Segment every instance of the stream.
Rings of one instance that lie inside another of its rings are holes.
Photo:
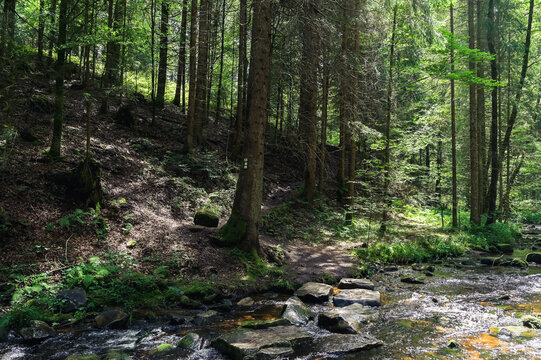
[[[382,305],[379,309],[379,318],[363,327],[362,332],[382,341],[384,345],[374,349],[352,354],[340,354],[314,353],[311,342],[295,348],[295,354],[285,357],[300,359],[473,359],[526,360],[541,359],[541,330],[505,327],[522,326],[521,316],[541,312],[541,265],[533,263],[527,268],[482,266],[477,258],[460,258],[434,266],[433,276],[423,277],[423,284],[408,284],[401,281],[403,276],[418,277],[423,273],[408,267],[388,267],[370,278],[380,293]],[[96,330],[90,322],[61,329],[58,335],[37,344],[24,344],[11,334],[8,343],[0,344],[0,359],[63,359],[73,354],[97,354],[98,358],[119,359],[111,356],[110,350],[114,349],[134,359],[228,359],[211,346],[211,341],[223,334],[231,332],[246,320],[272,320],[280,318],[283,306],[290,295],[273,293],[267,293],[253,297],[255,304],[243,307],[232,305],[229,300],[202,310],[168,309],[152,320],[135,320],[126,330]],[[203,337],[198,350],[190,350],[175,348],[160,352],[156,349],[163,344],[176,344],[186,333],[196,333]],[[541,227],[524,237],[519,247],[538,249],[541,242]],[[329,336],[329,332],[318,327],[313,320],[302,326],[315,340]],[[209,310],[217,311],[216,315],[202,320],[201,314]],[[311,307],[317,312],[324,311],[331,304],[322,304]]]

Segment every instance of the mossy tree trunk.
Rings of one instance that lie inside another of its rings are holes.
[[[249,78],[249,88],[253,91],[249,92],[248,105],[247,128],[243,149],[243,158],[235,195],[235,199],[231,215],[227,223],[221,230],[221,235],[224,242],[237,246],[242,249],[250,251],[259,251],[259,221],[261,209],[263,186],[263,171],[265,130],[267,122],[267,102],[270,82],[271,14],[272,0],[254,0],[253,37],[251,52],[251,68]]]

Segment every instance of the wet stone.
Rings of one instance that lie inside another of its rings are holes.
[[[179,348],[195,350],[201,349],[200,348],[202,342],[202,339],[198,334],[194,333],[188,333],[180,339],[177,343],[177,347]]]
[[[253,298],[249,297],[246,297],[237,302],[237,306],[246,307],[248,307],[254,305],[255,302]]]
[[[537,264],[541,264],[541,252],[532,252],[534,253],[529,253],[526,257],[526,261],[528,262],[532,262]]]
[[[329,285],[321,283],[312,282],[308,282],[303,285],[296,291],[295,295],[303,301],[317,303],[328,301],[333,292],[333,287]]]
[[[344,279],[341,279],[338,285],[339,290],[340,289],[361,289],[374,290],[374,286],[373,282],[367,279],[342,278]]]
[[[207,311],[202,313],[197,316],[194,320],[194,324],[198,326],[204,326],[209,324],[213,322],[217,319],[218,315],[218,312],[214,310],[209,310]]]
[[[304,304],[299,298],[294,296],[290,298],[285,302],[285,306],[284,310],[282,314],[282,318],[287,320],[293,324],[300,325],[307,323],[310,320],[314,318],[314,314],[309,307]]]
[[[133,358],[127,354],[122,352],[122,350],[118,349],[112,349],[108,350],[104,360],[130,360]]]
[[[129,320],[128,315],[124,312],[120,310],[107,310],[98,315],[95,319],[95,323],[98,328],[103,328],[107,327],[113,329],[119,329],[126,328]]]
[[[318,326],[335,333],[354,334],[360,332],[364,324],[376,319],[379,315],[377,311],[371,308],[358,304],[354,304],[341,308],[334,308],[326,312],[320,313],[317,318],[317,322]]]
[[[87,303],[87,296],[86,292],[82,289],[73,289],[69,290],[65,290],[58,293],[57,297],[60,301],[62,303],[61,307],[61,311],[67,313],[73,312],[80,308],[85,306]]]
[[[537,315],[527,315],[523,317],[522,318],[522,322],[524,326],[529,328],[536,329],[541,329],[541,314]]]
[[[269,320],[255,321],[248,321],[241,323],[241,327],[252,329],[264,329],[272,327],[279,326],[289,325],[292,323],[286,319],[282,318],[282,319]]]
[[[294,349],[290,346],[283,346],[279,347],[274,347],[264,348],[259,351],[256,356],[257,360],[284,358],[294,354]]]
[[[94,354],[75,354],[67,357],[66,360],[100,360],[100,358],[98,355]]]
[[[30,321],[30,326],[21,329],[20,334],[25,341],[39,341],[55,336],[56,334],[55,330],[50,327],[49,325],[42,321],[36,320]]]
[[[240,328],[231,333],[222,336],[212,342],[212,346],[224,354],[236,359],[257,358],[260,356],[264,359],[267,354],[265,349],[273,348],[277,349],[290,348],[298,344],[311,340],[312,336],[303,329],[293,326],[279,326],[266,329],[260,329],[256,330]]]
[[[335,355],[347,353],[354,353],[379,347],[383,345],[383,342],[372,337],[364,335],[350,335],[335,334],[319,339],[313,348],[313,353],[323,353],[331,355]]]
[[[347,289],[340,292],[340,293],[334,296],[333,301],[334,305],[340,307],[347,306],[353,304],[359,304],[367,306],[381,306],[381,297],[379,292],[370,290],[362,289]]]
[[[541,334],[538,330],[533,329],[523,326],[505,326],[500,328],[496,327],[490,328],[490,334],[504,340],[509,338],[513,339],[514,338],[523,338],[527,339],[540,336]]]
[[[423,279],[414,277],[407,276],[403,276],[400,281],[404,283],[411,284],[425,284],[425,282]]]

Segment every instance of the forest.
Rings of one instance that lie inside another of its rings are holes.
[[[0,0],[0,359],[124,360],[129,359],[412,359],[466,359],[541,360],[541,1],[529,0]]]

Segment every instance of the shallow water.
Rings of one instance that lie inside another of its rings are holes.
[[[441,265],[437,267],[435,277],[427,277],[424,285],[410,285],[399,282],[402,275],[420,275],[406,266],[395,272],[376,274],[373,279],[382,295],[383,305],[380,309],[380,320],[366,326],[365,332],[385,342],[383,347],[358,354],[333,357],[340,359],[420,359],[479,359],[524,360],[541,359],[541,336],[539,331],[528,338],[493,337],[490,333],[490,328],[516,325],[521,325],[520,315],[541,311],[541,267],[532,266],[525,270],[515,268]],[[218,319],[204,326],[195,326],[191,320],[198,312],[179,310],[168,310],[162,320],[148,321],[136,321],[128,330],[96,330],[88,323],[66,329],[57,336],[36,345],[19,344],[14,337],[10,343],[0,345],[0,359],[63,359],[72,354],[92,353],[104,356],[109,349],[120,349],[134,358],[185,359],[226,359],[210,346],[210,341],[220,335],[233,330],[245,320],[269,320],[278,318],[287,295],[268,294],[257,298],[256,306],[250,308],[221,311]],[[196,332],[205,338],[203,349],[195,352],[177,349],[165,354],[153,354],[152,350],[162,344],[175,344],[187,332]],[[332,357],[325,354],[312,354],[309,347],[297,349],[297,359],[324,359]],[[172,314],[188,319],[186,325],[172,326],[164,319]],[[311,322],[305,328],[317,338],[329,334]],[[458,343],[458,349],[449,349],[447,345],[452,339]],[[326,305],[319,305],[320,311]]]

